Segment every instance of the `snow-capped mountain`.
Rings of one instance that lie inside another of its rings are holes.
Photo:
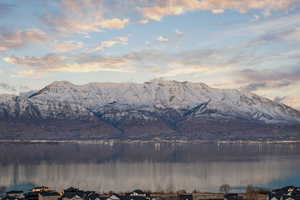
[[[194,133],[199,132],[211,132],[211,130],[206,130],[208,125],[214,127],[214,132],[224,132],[224,128],[232,123],[236,124],[231,126],[238,126],[242,123],[243,129],[247,129],[255,125],[262,127],[287,126],[294,126],[300,124],[300,112],[283,104],[278,103],[251,93],[235,90],[221,89],[211,88],[203,83],[198,83],[171,81],[166,81],[159,79],[140,84],[136,83],[91,83],[84,85],[76,85],[65,81],[55,82],[38,91],[30,95],[21,95],[17,96],[9,95],[0,95],[0,118],[5,120],[30,121],[65,121],[92,122],[99,125],[100,122],[123,134],[137,134],[151,132],[151,135],[156,135],[162,132],[166,132],[170,134],[174,134],[186,132]],[[192,126],[196,130],[190,130]],[[220,123],[223,128],[219,129]],[[228,130],[232,128],[228,126]]]

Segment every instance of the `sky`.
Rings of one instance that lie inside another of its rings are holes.
[[[0,93],[14,93],[41,88],[54,81],[66,80],[76,84],[83,84],[91,82],[136,82],[141,83],[152,79],[161,78],[168,80],[203,82],[212,87],[219,88],[229,88],[245,90],[300,109],[300,0],[25,0],[0,0]]]

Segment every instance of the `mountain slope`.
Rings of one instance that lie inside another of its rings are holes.
[[[129,83],[92,83],[80,86],[64,81],[52,83],[39,91],[28,96],[20,96],[4,95],[0,96],[0,117],[3,125],[8,121],[14,121],[17,125],[25,121],[31,123],[39,121],[42,127],[46,127],[47,136],[57,137],[53,132],[68,132],[65,134],[76,138],[76,134],[80,134],[80,138],[87,138],[85,134],[93,122],[97,127],[93,133],[88,138],[116,137],[123,138],[154,138],[152,137],[214,139],[222,137],[239,138],[264,137],[282,137],[282,132],[287,133],[293,137],[297,136],[300,119],[300,112],[287,106],[253,94],[236,90],[228,90],[211,88],[204,84],[200,83],[154,80],[143,84]],[[78,124],[79,127],[70,130],[62,125],[54,131],[47,129],[47,121],[59,123],[63,121]],[[18,129],[23,135],[27,135],[26,126],[24,131]],[[41,128],[40,138],[44,137],[43,128]],[[105,132],[100,127],[106,127]],[[60,134],[60,138],[65,136]]]

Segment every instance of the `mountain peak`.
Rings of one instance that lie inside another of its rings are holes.
[[[182,81],[172,80],[168,80],[161,78],[157,78],[143,83],[146,84],[154,84],[169,85],[178,84],[183,85],[194,84],[201,85],[203,87],[208,87],[206,88],[210,87],[206,84],[202,82],[196,82]]]
[[[51,88],[49,87],[71,87],[76,85],[68,81],[55,81],[50,84],[45,87]]]
[[[53,92],[55,91],[56,93],[63,89],[66,89],[71,88],[75,86],[73,83],[66,81],[55,81],[36,92],[30,95],[29,98],[35,97],[46,92]]]

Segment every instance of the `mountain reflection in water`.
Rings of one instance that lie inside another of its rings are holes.
[[[300,183],[299,169],[300,159],[300,144],[219,144],[213,143],[207,144],[102,144],[0,144],[0,186],[10,186],[22,183],[31,183],[35,185],[46,185],[58,189],[74,186],[87,190],[106,191],[128,191],[137,188],[151,190],[175,190],[183,189],[190,191],[196,189],[202,191],[217,191],[220,185],[227,183],[234,188],[244,187],[250,184],[268,188]]]

